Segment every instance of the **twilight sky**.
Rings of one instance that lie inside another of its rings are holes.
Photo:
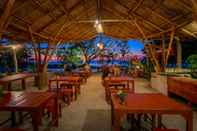
[[[139,40],[133,39],[132,40],[128,40],[128,44],[130,48],[130,51],[133,53],[141,53],[141,51],[144,47],[143,43]]]

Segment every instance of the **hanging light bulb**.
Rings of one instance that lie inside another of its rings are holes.
[[[96,31],[99,33],[103,33],[103,28],[101,23],[99,23],[96,27]]]
[[[101,50],[105,49],[104,48],[104,44],[101,42],[100,41],[97,45],[97,47]]]

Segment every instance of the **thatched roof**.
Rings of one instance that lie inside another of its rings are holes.
[[[94,26],[94,22],[97,18],[99,14],[104,30],[104,34],[110,36],[124,39],[137,38],[151,38],[160,37],[164,33],[168,34],[172,30],[176,29],[176,31],[182,27],[192,22],[192,5],[190,0],[15,0],[10,14],[8,28],[3,31],[4,36],[20,39],[31,40],[29,32],[32,32],[33,36],[37,39],[45,41],[54,39],[67,41],[74,40],[80,40],[89,39],[95,37],[97,34],[96,30]],[[8,0],[0,0],[0,17],[5,11],[6,4]]]

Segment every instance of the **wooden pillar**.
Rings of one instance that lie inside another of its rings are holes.
[[[197,23],[197,0],[191,0],[192,4],[193,12],[193,18]]]
[[[4,11],[0,17],[0,40],[2,36],[2,32],[4,32],[9,24],[9,19],[11,12],[11,10],[14,4],[15,0],[7,0],[7,3],[6,3]]]
[[[162,38],[162,65],[164,73],[165,71],[165,61],[166,57],[165,59],[166,55],[166,48],[165,39],[165,35],[163,33]]]
[[[11,48],[13,49],[13,55],[15,68],[15,73],[18,73],[18,62],[17,58],[16,51],[15,47]]]
[[[181,44],[180,39],[179,37],[176,37],[176,42],[177,56],[177,68],[180,69],[182,68],[182,48]]]

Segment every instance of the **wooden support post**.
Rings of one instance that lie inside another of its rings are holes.
[[[177,67],[179,71],[182,67],[182,46],[180,40],[180,38],[179,37],[175,37],[176,41],[177,53]]]
[[[166,51],[165,38],[165,34],[163,34],[162,37],[162,65],[164,73],[165,71],[165,61],[166,57],[165,59],[166,55]]]
[[[145,46],[145,49],[147,53],[147,54],[152,61],[154,67],[156,72],[158,73],[161,72],[160,64],[156,57],[156,52],[153,48],[152,45],[148,44]],[[137,28],[142,35],[145,40],[148,40],[144,32],[137,22],[138,21],[134,20],[134,23]]]
[[[13,5],[14,5],[15,0],[7,0],[7,2],[3,13],[0,18],[0,40],[2,36],[2,32],[6,30],[8,25],[9,25],[9,19]]]
[[[32,32],[31,27],[28,27],[32,41],[32,43],[34,50],[36,59],[35,59],[37,64],[36,69],[37,67],[37,76],[36,85],[38,85],[38,88],[41,89],[43,85],[44,86],[47,85],[47,78],[48,80],[47,73],[47,67],[48,63],[52,56],[54,52],[53,50],[51,54],[49,55],[51,56],[48,56],[49,52],[49,46],[48,48],[45,53],[44,61],[42,63],[41,54],[41,49],[40,44],[39,42],[37,46],[36,43],[35,39],[33,35],[33,30]],[[52,42],[50,43],[55,43],[56,40],[58,35],[62,32],[66,24],[67,23],[63,24],[59,30],[56,34]],[[62,41],[61,39],[56,45],[56,48]],[[48,45],[50,46],[51,46],[52,45]],[[56,49],[55,47],[54,50]]]
[[[192,2],[193,8],[192,6],[193,10],[193,18],[197,23],[197,0],[191,0]]]
[[[175,31],[174,29],[171,33],[170,38],[170,39],[167,52],[166,56],[165,65],[167,65],[168,64],[168,60],[170,55],[170,51],[171,51],[174,37]]]

